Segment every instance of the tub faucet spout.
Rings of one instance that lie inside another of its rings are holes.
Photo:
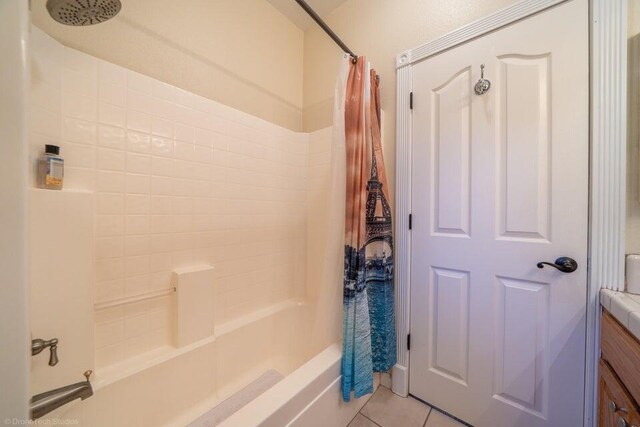
[[[62,406],[78,398],[84,400],[92,396],[93,392],[89,377],[93,371],[88,370],[84,374],[87,380],[65,386],[52,390],[33,396],[30,402],[30,407],[31,419],[37,419]]]

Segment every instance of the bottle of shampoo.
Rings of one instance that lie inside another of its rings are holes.
[[[64,170],[64,160],[60,155],[60,147],[55,145],[45,145],[45,152],[39,157],[38,164],[38,186],[41,188],[57,190],[61,190],[63,186]]]

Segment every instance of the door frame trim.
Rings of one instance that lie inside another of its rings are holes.
[[[569,0],[524,0],[521,1],[459,28],[442,36],[417,47],[404,51],[396,56],[396,68],[399,69],[405,67],[474,39],[482,36],[506,26]]]
[[[590,76],[591,80],[590,155],[590,194],[589,265],[587,305],[587,321],[585,383],[585,426],[595,426],[597,422],[598,364],[600,353],[600,289],[605,288],[622,291],[625,287],[626,190],[627,178],[627,0],[590,0]]]
[[[589,266],[587,287],[585,393],[584,426],[595,426],[597,409],[597,363],[599,356],[599,292],[601,288],[624,290],[624,269],[626,214],[626,164],[627,0],[589,0],[590,16],[590,144],[589,239],[588,246]],[[396,208],[395,217],[397,313],[398,335],[398,360],[392,371],[392,389],[397,394],[407,397],[409,389],[409,351],[407,347],[407,337],[410,331],[410,261],[411,233],[409,229],[409,215],[411,211],[411,161],[412,115],[410,107],[410,94],[412,90],[412,65],[427,58],[570,0],[524,0],[415,48],[404,51],[396,57],[397,78],[396,165]]]

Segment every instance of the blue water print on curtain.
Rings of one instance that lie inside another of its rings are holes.
[[[396,362],[396,335],[394,311],[393,256],[375,254],[369,257],[365,256],[366,250],[356,251],[348,245],[345,249],[345,270],[353,273],[349,279],[345,278],[343,302],[344,320],[343,355],[351,355],[343,358],[342,365],[342,385],[343,399],[349,402],[352,390],[357,398],[373,392],[373,372],[387,372]]]

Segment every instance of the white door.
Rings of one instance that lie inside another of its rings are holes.
[[[583,426],[587,249],[588,181],[588,1],[573,0],[426,60],[413,67],[412,208],[410,393],[478,427]],[[579,265],[574,273],[564,273],[548,266],[540,270],[536,265],[540,261],[554,262],[559,256],[572,257]],[[478,97],[472,89],[480,76],[480,64],[486,64],[484,76],[492,82],[488,92]]]

